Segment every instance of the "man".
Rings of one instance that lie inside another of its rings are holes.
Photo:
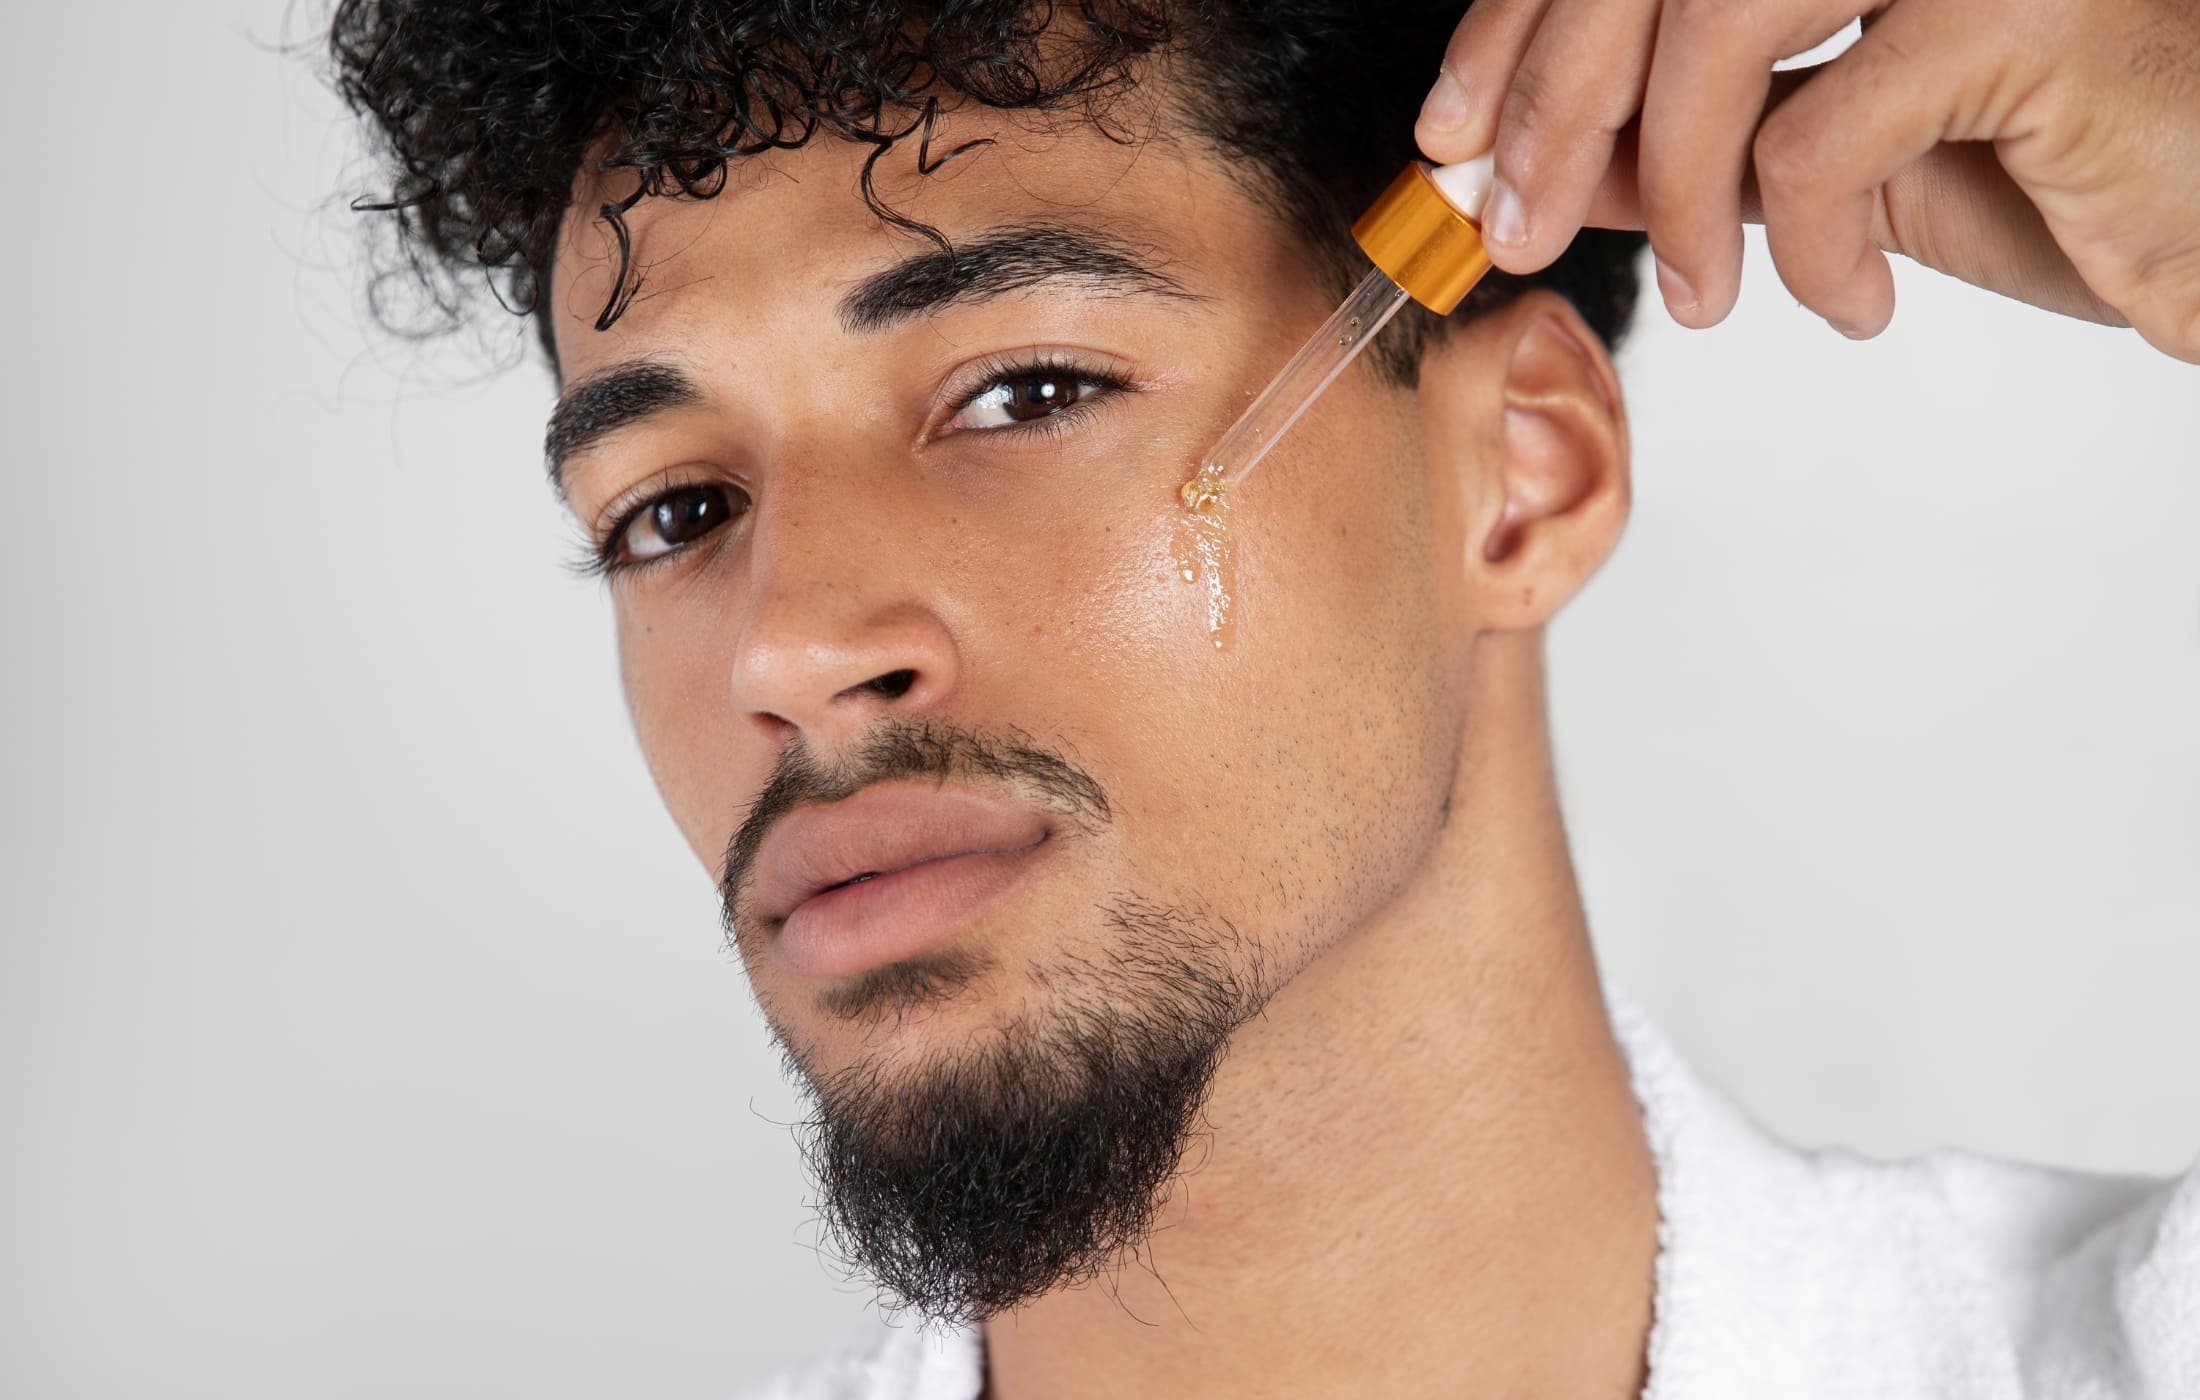
[[[1542,697],[1541,629],[1609,553],[1627,512],[1627,425],[1608,350],[1628,320],[1638,236],[1576,231],[1585,218],[1646,224],[1674,314],[1708,325],[1732,304],[1741,211],[1760,203],[1790,285],[1852,334],[1885,322],[1884,245],[2057,308],[2128,322],[2169,352],[2200,359],[2200,249],[2193,244],[2200,30],[2187,11],[2092,5],[2034,85],[2010,97],[2007,47],[1912,42],[1985,29],[1951,0],[1905,0],[1760,123],[1771,59],[1826,37],[1847,17],[1759,6],[1720,29],[1694,7],[1598,0],[1476,5],[1454,36],[1451,6],[1086,4],[526,6],[350,2],[335,20],[340,81],[392,150],[401,252],[445,294],[477,265],[536,319],[563,391],[547,437],[552,474],[610,580],[629,706],[664,801],[724,895],[729,933],[817,1117],[805,1142],[834,1245],[929,1326],[861,1338],[762,1393],[849,1396],[2200,1394],[2200,1183],[2081,1178],[1951,1156],[1895,1167],[1780,1147],[1705,1092],[1597,976],[1554,794]],[[1331,389],[1213,524],[1187,518],[1176,488],[1357,269],[1342,227],[1411,154],[1417,113],[1431,155],[1498,146],[1488,239],[1506,271],[1443,325],[1417,316]],[[1939,136],[1997,139],[1998,163],[1932,149]],[[1403,81],[1443,51],[1445,77],[1426,102]],[[2001,92],[1959,126],[1935,108]]]

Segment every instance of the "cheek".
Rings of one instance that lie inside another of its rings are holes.
[[[1228,520],[1235,554],[1234,645],[1219,651],[1211,640],[1205,580],[1184,581],[1176,550],[1186,519],[1171,479],[1110,523],[993,546],[995,565],[1012,554],[1014,568],[984,576],[996,591],[977,612],[1020,619],[986,649],[1001,673],[982,710],[1068,742],[1118,799],[1134,887],[1222,909],[1269,944],[1279,966],[1295,964],[1380,903],[1414,868],[1432,840],[1450,784],[1458,727],[1441,671],[1442,642],[1417,433],[1411,416],[1369,391],[1308,420],[1237,496]]]
[[[990,537],[957,562],[952,602],[966,666],[963,719],[975,724],[1017,726],[1065,747],[1108,785],[1112,796],[1149,818],[1172,805],[1171,781],[1208,748],[1215,715],[1236,704],[1241,670],[1220,664],[1207,638],[1197,593],[1179,579],[1171,548],[1181,515],[1170,484],[1155,484],[1106,512],[1028,524]]]
[[[1210,559],[1184,557],[1189,521],[1175,491],[1191,471],[1152,473],[1137,494],[1058,520],[1037,515],[976,540],[950,561],[967,615],[989,639],[975,649],[992,683],[980,709],[1107,749],[1111,768],[1152,786],[1151,797],[1211,820],[1222,783],[1246,788],[1321,779],[1367,786],[1369,768],[1447,746],[1438,677],[1442,641],[1416,422],[1402,391],[1340,385],[1239,491],[1228,514],[1230,646],[1215,646]]]
[[[1269,867],[1252,885],[1274,901],[1266,911],[1313,946],[1364,915],[1410,874],[1433,838],[1451,782],[1460,725],[1443,670],[1444,638],[1415,421],[1395,400],[1398,391],[1367,388],[1350,397],[1333,391],[1238,491],[1230,509],[1237,564],[1234,648],[1204,657],[1210,697],[1200,735],[1211,808],[1241,851],[1259,851]]]
[[[1264,700],[1297,696],[1311,717],[1357,714],[1365,725],[1379,725],[1408,693],[1417,696],[1436,627],[1436,573],[1421,473],[1422,443],[1401,392],[1356,384],[1334,386],[1260,468],[1234,491],[1228,515],[1237,571],[1233,613],[1239,643],[1225,659],[1243,673],[1238,683]]]
[[[689,634],[621,599],[615,606],[621,681],[633,727],[647,767],[667,809],[693,851],[714,877],[739,813],[765,779],[754,754],[742,753],[740,722],[730,703],[730,674],[707,636],[670,646],[667,637]]]

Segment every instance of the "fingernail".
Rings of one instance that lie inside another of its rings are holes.
[[[1659,257],[1655,261],[1657,283],[1667,304],[1672,311],[1679,312],[1693,311],[1698,307],[1700,299],[1690,284]]]
[[[1855,340],[1865,340],[1871,338],[1870,333],[1845,322],[1830,317],[1826,320],[1830,326],[1846,337]]]
[[[1524,209],[1519,198],[1500,176],[1493,181],[1484,206],[1482,231],[1485,241],[1505,247],[1518,247],[1527,241],[1528,233]]]
[[[1468,116],[1467,96],[1464,86],[1446,64],[1440,68],[1439,75],[1424,101],[1420,114],[1420,122],[1431,130],[1442,132],[1454,131],[1464,125]]]

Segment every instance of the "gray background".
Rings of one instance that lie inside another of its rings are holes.
[[[359,326],[350,221],[325,196],[361,173],[331,99],[262,46],[283,36],[279,4],[12,6],[0,27],[0,115],[16,142],[4,238],[6,439],[0,879],[0,1391],[10,1396],[713,1396],[860,1317],[865,1297],[819,1265],[784,1122],[797,1111],[717,932],[712,890],[661,813],[624,725],[601,594],[559,570],[572,538],[536,473],[546,378],[390,346]],[[1607,964],[1712,1080],[1790,1136],[1899,1154],[1947,1144],[2092,1168],[2175,1171],[2200,1151],[2200,546],[2200,368],[1903,267],[1893,331],[1853,346],[1795,307],[1754,245],[1742,310],[1716,333],[1680,333],[1653,307],[1621,362],[1636,416],[1640,505],[1627,543],[1552,638],[1559,753],[1582,869]]]

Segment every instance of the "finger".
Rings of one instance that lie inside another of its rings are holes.
[[[1730,312],[1739,291],[1743,249],[1740,195],[1754,137],[1772,86],[1774,61],[1822,43],[1855,19],[1855,0],[1804,0],[1803,4],[1738,6],[1714,0],[1669,0],[1661,18],[1643,104],[1639,181],[1642,211],[1658,264],[1658,282],[1674,318],[1696,328],[1716,324]]]
[[[2121,327],[2128,320],[2091,290],[2054,238],[2038,208],[2003,167],[1992,145],[1981,141],[1945,142],[1891,176],[1884,185],[1872,238],[1881,246],[1975,285],[2066,315]]]
[[[1631,123],[1618,135],[1612,157],[1592,194],[1583,222],[1585,226],[1608,229],[1640,231],[1643,227],[1637,178],[1638,123]]]
[[[1975,285],[2061,314],[2115,326],[2129,325],[2127,319],[2093,292],[2055,241],[2037,207],[2002,167],[1992,145],[1978,141],[1944,142],[1889,177],[1876,201],[1871,237],[1875,245]],[[1622,133],[1614,158],[1592,200],[1586,224],[1601,229],[1642,230],[1645,224],[1637,183],[1633,127]],[[1746,171],[1738,194],[1743,224],[1764,222],[1753,170]],[[1775,102],[1802,74],[1775,74]]]
[[[1611,161],[1617,135],[1638,111],[1657,21],[1657,0],[1568,0],[1548,10],[1507,86],[1494,149],[1495,175],[1484,211],[1483,234],[1494,262],[1510,273],[1527,273],[1545,266],[1562,253],[1582,224],[1597,184]]]
[[[1639,187],[1639,119],[1621,132],[1612,160],[1591,199],[1584,226],[1623,230],[1640,231],[1646,228]],[[1753,169],[1745,164],[1737,193],[1741,222],[1762,224],[1762,207]],[[1798,86],[1811,70],[1789,70],[1772,73],[1768,106],[1776,105]]]
[[[1898,3],[1878,18],[1852,48],[1822,68],[1765,118],[1752,152],[1764,209],[1768,246],[1783,280],[1798,299],[1854,339],[1878,334],[1892,316],[1894,293],[1888,261],[1872,236],[1878,189],[1902,168],[1930,151],[1949,132],[1952,113],[1979,100],[1974,88],[1990,85],[1998,74],[1979,27],[1957,24],[1927,8]]]
[[[1468,160],[1488,152],[1494,139],[1505,89],[1545,13],[1550,0],[1478,0],[1467,11],[1450,40],[1438,76],[1424,104],[1415,129],[1417,143],[1429,158],[1441,164]]]

